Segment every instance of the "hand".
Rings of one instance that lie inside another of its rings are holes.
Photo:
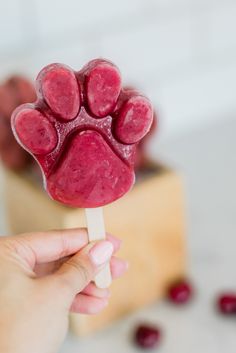
[[[103,266],[110,260],[113,279],[120,276],[127,270],[127,262],[112,256],[120,248],[120,241],[114,237],[108,235],[106,240],[88,245],[87,231],[83,229],[72,229],[74,230],[55,231],[40,233],[24,234],[12,237],[1,237],[0,242],[0,347],[0,352],[9,353],[52,353],[57,352],[66,335],[68,324],[68,315],[70,311],[88,314],[96,314],[108,305],[109,289],[99,289],[91,281]]]

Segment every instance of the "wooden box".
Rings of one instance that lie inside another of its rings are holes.
[[[185,271],[185,225],[183,201],[183,195],[181,179],[176,173],[168,169],[157,167],[142,180],[136,183],[135,187],[126,196],[104,208],[106,230],[123,239],[123,245],[119,255],[127,259],[130,263],[130,268],[128,272],[123,278],[113,282],[111,289],[112,294],[109,306],[98,316],[71,315],[71,328],[78,335],[88,334],[106,326],[124,315],[152,303],[163,296],[167,285],[172,281],[184,275]],[[41,188],[25,177],[6,171],[5,180],[5,192],[8,223],[12,233],[74,227],[81,227],[86,225],[83,210],[65,207],[51,200]]]

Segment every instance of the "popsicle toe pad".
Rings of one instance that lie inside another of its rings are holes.
[[[36,83],[38,100],[33,104],[24,104],[17,108],[12,115],[12,128],[18,141],[38,162],[42,170],[46,189],[52,198],[65,204],[75,207],[95,207],[105,205],[123,196],[132,186],[134,182],[134,173],[133,168],[136,146],[149,130],[153,119],[152,107],[148,99],[136,91],[122,89],[120,73],[115,65],[105,60],[92,60],[81,71],[77,72],[62,64],[53,64],[46,67],[39,73]]]

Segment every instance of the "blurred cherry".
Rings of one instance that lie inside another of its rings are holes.
[[[29,80],[22,76],[18,75],[13,75],[6,81],[5,85],[14,97],[15,105],[17,106],[24,103],[32,102],[36,100],[36,95],[35,90],[33,86]]]
[[[168,292],[168,299],[173,303],[179,305],[185,304],[189,302],[192,297],[193,293],[193,289],[190,283],[186,280],[181,280],[179,281],[174,283],[169,287]]]
[[[144,349],[153,348],[158,346],[160,342],[161,336],[161,332],[159,328],[153,325],[147,324],[141,324],[136,328],[134,338],[136,344],[140,347]]]
[[[147,147],[150,140],[153,136],[155,133],[157,129],[157,115],[155,111],[154,113],[153,122],[151,126],[150,130],[144,137],[140,142],[137,147],[135,159],[135,169],[136,171],[144,169],[147,166],[150,159],[148,156]]]
[[[227,315],[231,315],[236,314],[236,293],[230,292],[226,293],[224,293],[219,296],[217,300],[217,305],[218,309],[222,314]]]

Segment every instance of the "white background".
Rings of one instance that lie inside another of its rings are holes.
[[[233,113],[236,109],[236,0],[121,0],[117,1],[107,0],[68,0],[64,1],[54,0],[0,0],[0,78],[14,72],[23,72],[34,78],[42,67],[51,62],[63,62],[78,70],[89,59],[99,56],[105,57],[115,62],[121,69],[125,83],[138,85],[152,100],[160,116],[160,129],[159,140],[164,140],[218,119],[224,119],[228,113]]]

